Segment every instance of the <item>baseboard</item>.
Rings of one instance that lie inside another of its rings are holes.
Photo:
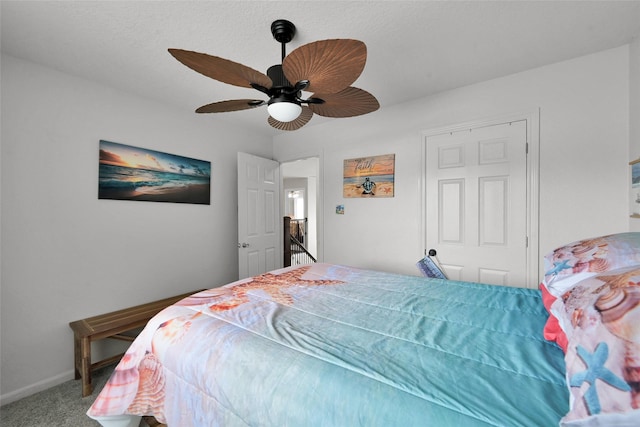
[[[38,382],[8,393],[0,395],[0,406],[11,403],[36,393],[58,385],[74,378],[74,369],[62,373],[55,376]]]

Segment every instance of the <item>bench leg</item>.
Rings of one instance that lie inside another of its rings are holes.
[[[74,379],[77,380],[81,378],[81,359],[80,338],[74,333]]]
[[[82,396],[85,397],[92,394],[91,369],[91,343],[89,337],[85,337],[80,339],[80,375],[82,379]]]

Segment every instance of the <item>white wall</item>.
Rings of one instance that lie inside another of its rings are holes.
[[[324,224],[321,260],[377,269],[416,274],[414,263],[423,255],[422,238],[420,234],[420,134],[424,130],[540,108],[540,253],[544,254],[558,245],[588,236],[625,231],[629,228],[627,207],[629,94],[629,46],[618,48],[466,87],[380,110],[368,115],[345,119],[336,119],[328,123],[277,136],[274,140],[274,157],[280,161],[316,155],[321,156]],[[344,159],[388,153],[396,154],[395,198],[381,199],[342,199],[342,168]],[[344,203],[345,215],[336,215],[334,207]]]
[[[73,355],[73,335],[67,323],[81,318],[198,289],[223,284],[237,279],[237,150],[271,158],[271,139],[218,124],[211,118],[168,107],[8,56],[1,57],[2,172],[1,365],[1,394],[2,404],[72,377]],[[164,203],[104,200],[97,199],[98,144],[102,139],[213,162],[211,206]]]

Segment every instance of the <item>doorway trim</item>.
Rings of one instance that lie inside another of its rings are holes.
[[[316,196],[316,248],[317,252],[316,257],[317,262],[321,262],[324,258],[324,236],[323,232],[324,228],[323,188],[324,186],[323,175],[323,159],[322,154],[315,154],[303,155],[299,157],[288,159],[278,160],[282,169],[283,164],[314,158],[317,159]],[[280,203],[281,217],[284,215],[284,191],[282,191]],[[280,177],[280,188],[284,189],[284,176],[281,172]]]
[[[426,232],[427,227],[426,223],[427,201],[426,186],[426,150],[427,138],[448,133],[518,121],[526,120],[526,135],[527,151],[526,164],[527,194],[526,207],[527,211],[526,226],[527,236],[526,287],[537,289],[540,275],[539,230],[539,167],[540,135],[540,108],[536,108],[521,112],[511,113],[455,124],[427,129],[421,132],[421,162],[420,191],[421,197],[420,210],[421,237],[425,256],[427,251]]]

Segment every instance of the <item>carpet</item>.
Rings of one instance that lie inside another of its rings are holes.
[[[81,397],[81,381],[70,380],[59,385],[0,407],[0,426],[5,427],[96,427],[101,425],[85,414],[112,373],[114,365],[95,371],[92,376],[92,381],[94,388],[93,394],[86,397]],[[145,427],[159,425],[154,423],[153,419],[143,419],[139,427]]]

